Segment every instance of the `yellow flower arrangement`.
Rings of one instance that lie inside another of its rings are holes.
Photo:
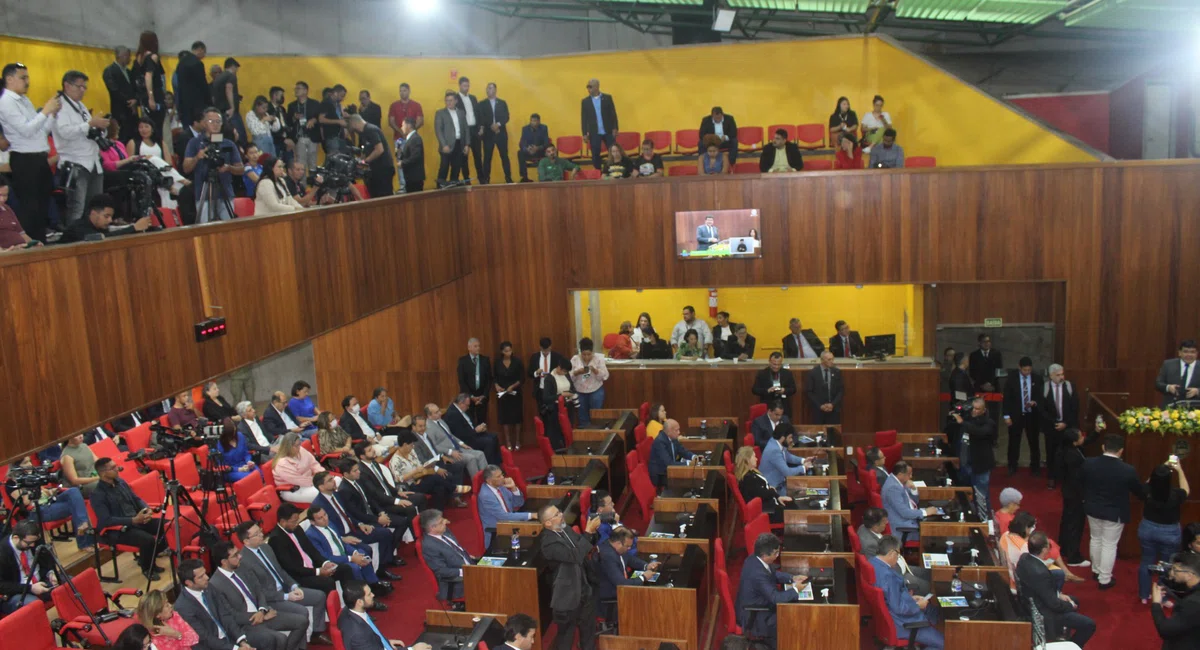
[[[1155,432],[1161,435],[1169,434],[1190,435],[1200,433],[1200,409],[1187,410],[1173,409],[1163,409],[1151,407],[1143,407],[1126,410],[1117,417],[1118,424],[1124,432],[1129,433]]]

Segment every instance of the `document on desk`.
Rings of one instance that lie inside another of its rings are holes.
[[[652,538],[667,539],[671,539],[675,538],[675,535],[671,533],[661,532],[650,532],[648,536]]]
[[[968,607],[969,604],[966,598],[961,596],[954,596],[950,597],[938,597],[937,600],[941,607],[957,607],[961,608]]]
[[[926,483],[923,481],[918,481],[914,480],[913,482],[912,480],[912,485],[917,488],[922,488],[927,487]]]
[[[802,444],[809,444],[815,442],[815,439],[810,437],[806,435],[801,435],[796,439]]]
[[[811,583],[806,583],[799,591],[799,596],[798,600],[803,601],[814,601],[813,588]]]
[[[481,557],[477,563],[478,566],[503,567],[506,561],[506,558],[489,557]]]
[[[655,574],[650,578],[645,578],[645,571],[632,571],[631,577],[635,579],[641,578],[648,583],[653,583],[658,581],[660,574]]]
[[[924,567],[927,569],[937,566],[951,566],[950,560],[948,554],[942,553],[922,553]]]

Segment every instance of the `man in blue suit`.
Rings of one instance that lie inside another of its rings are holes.
[[[870,559],[875,571],[875,586],[882,591],[885,604],[893,620],[898,639],[910,639],[910,646],[921,645],[929,650],[942,650],[944,646],[944,638],[934,625],[936,623],[935,608],[928,607],[931,599],[921,595],[910,594],[902,577],[894,570],[900,556],[900,542],[893,537],[887,536],[880,539],[876,555]],[[920,627],[909,629],[905,624],[919,624]]]
[[[667,476],[667,467],[675,465],[683,465],[694,457],[693,453],[685,448],[677,441],[682,432],[679,423],[672,419],[667,419],[662,432],[656,436],[652,445],[648,469],[651,478],[656,486],[661,487],[666,486]]]
[[[362,582],[348,580],[343,586],[342,594],[346,604],[339,617],[337,623],[345,650],[401,650],[411,647],[403,641],[387,639],[366,611],[374,607],[375,599],[372,587]],[[411,645],[412,650],[432,650],[431,645],[422,642]]]
[[[762,475],[777,492],[785,493],[787,477],[805,474],[807,469],[804,458],[792,454],[784,447],[785,441],[789,441],[791,436],[790,428],[778,427],[772,433],[772,437],[764,448],[759,469]]]
[[[426,564],[435,576],[438,584],[438,600],[462,599],[464,591],[462,567],[469,564],[475,564],[477,560],[469,554],[448,529],[449,522],[440,510],[428,509],[420,512],[419,521],[423,535],[420,542],[422,554]],[[459,612],[465,609],[463,602],[455,602],[452,607]]]
[[[719,237],[718,230],[714,224],[714,218],[709,214],[705,219],[704,225],[697,227],[697,236],[698,250],[703,251],[709,250],[711,246],[719,242]]]
[[[531,521],[534,517],[533,513],[518,511],[524,505],[524,498],[511,478],[505,477],[501,467],[489,464],[482,472],[483,484],[477,497],[479,515],[484,533],[484,548],[489,549],[499,521]]]
[[[604,601],[615,601],[617,597],[617,586],[622,585],[642,585],[655,579],[659,562],[647,563],[635,555],[628,555],[634,540],[633,532],[623,527],[616,527],[610,533],[606,543],[599,543],[597,564],[599,584],[597,590],[597,615],[604,617],[607,622],[616,624],[617,620],[617,609],[614,603],[607,603]],[[630,577],[630,571],[644,571],[639,577]]]
[[[370,556],[370,549],[352,536],[343,536],[331,527],[329,514],[321,506],[313,505],[308,510],[307,516],[310,524],[305,531],[306,536],[320,553],[334,563],[349,566],[355,579],[374,584],[386,585],[378,588],[387,592],[391,591],[389,583],[381,583],[373,568]]]
[[[388,528],[374,525],[358,520],[353,510],[344,500],[343,495],[337,492],[335,475],[328,472],[318,472],[312,479],[319,493],[314,499],[312,505],[319,507],[328,515],[329,527],[341,537],[352,536],[359,540],[358,544],[366,550],[370,545],[377,544],[380,567],[378,577],[385,580],[400,580],[399,576],[388,571],[385,567],[394,555],[394,536]]]
[[[793,432],[793,428],[789,419],[785,414],[785,410],[781,401],[771,401],[767,413],[752,420],[751,431],[754,437],[755,443],[760,449],[764,449],[773,437],[773,432],[780,428],[789,434]]]
[[[902,539],[917,539],[919,535],[919,523],[927,516],[936,514],[937,510],[934,506],[923,509],[917,508],[917,498],[908,491],[912,470],[906,462],[900,461],[894,465],[892,474],[888,476],[881,488],[881,498],[894,534],[903,536]]]
[[[766,639],[774,646],[776,635],[776,604],[799,601],[799,593],[808,577],[795,576],[773,569],[772,564],[780,557],[781,541],[772,533],[763,533],[754,542],[754,557],[748,558],[743,565],[735,605],[738,621],[748,636]],[[761,608],[769,611],[748,611]],[[778,589],[778,585],[784,585],[783,590]]]

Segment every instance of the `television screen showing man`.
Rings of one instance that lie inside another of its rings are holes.
[[[760,213],[755,209],[736,210],[711,210],[676,213],[676,252],[680,258],[760,257],[761,253],[760,241]]]

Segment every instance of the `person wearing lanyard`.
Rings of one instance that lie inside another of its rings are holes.
[[[104,175],[100,160],[99,146],[88,136],[92,129],[108,130],[110,120],[102,116],[92,116],[82,100],[87,90],[89,77],[80,71],[72,70],[65,73],[62,79],[61,99],[69,110],[60,111],[51,123],[51,129],[58,153],[60,169],[68,168],[70,181],[66,188],[67,202],[63,223],[64,228],[81,217],[86,204],[90,199],[103,191]]]
[[[62,109],[62,103],[57,95],[47,100],[41,109],[36,109],[27,95],[30,85],[28,69],[23,63],[9,63],[3,67],[4,92],[0,96],[0,125],[9,143],[10,164],[12,169],[13,192],[17,205],[17,216],[26,234],[34,240],[45,241],[49,218],[50,197],[53,190],[53,179],[48,160],[49,148],[48,135],[52,126],[51,120]]]

